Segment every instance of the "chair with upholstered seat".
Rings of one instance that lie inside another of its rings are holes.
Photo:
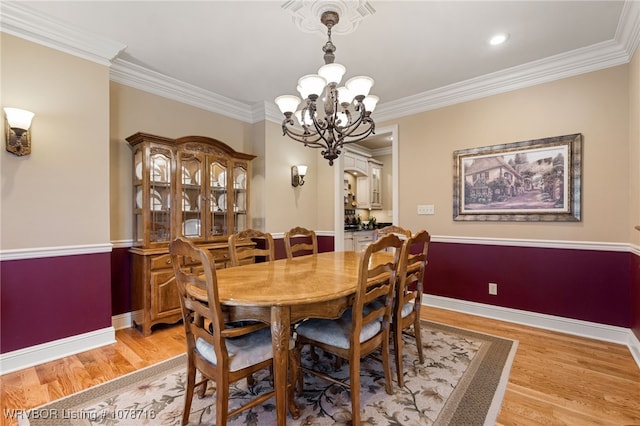
[[[403,351],[403,333],[412,326],[420,363],[424,363],[424,358],[421,338],[420,317],[420,310],[422,302],[424,272],[427,264],[427,255],[431,237],[427,231],[422,230],[407,239],[403,245],[398,272],[392,324],[392,332],[394,344],[394,352],[398,384],[401,388],[404,384],[402,363]],[[412,248],[418,253],[411,254]]]
[[[297,326],[296,357],[300,357],[302,349],[305,345],[317,347],[340,358],[348,360],[350,383],[344,383],[322,372],[304,366],[303,370],[327,380],[350,388],[352,408],[352,424],[360,425],[360,359],[380,349],[385,379],[385,389],[388,394],[393,394],[389,354],[390,332],[389,328],[392,312],[392,306],[398,265],[403,242],[395,235],[386,235],[369,245],[362,253],[359,265],[357,288],[352,305],[339,319],[310,319]],[[388,302],[376,307],[368,308],[371,302],[382,297]],[[302,378],[300,374],[298,386],[302,391]],[[396,248],[392,253],[383,252],[388,248]],[[299,360],[296,365],[301,365]]]
[[[310,254],[318,254],[318,246],[316,233],[312,230],[307,229],[303,227],[294,227],[285,233],[284,238],[285,247],[287,258],[290,259],[297,255]]]
[[[218,295],[218,286],[214,260],[209,250],[196,248],[192,243],[183,239],[176,239],[170,243],[169,248],[178,290],[187,343],[187,379],[182,424],[188,424],[194,390],[199,387],[198,393],[200,397],[204,396],[207,380],[216,382],[216,424],[223,425],[227,423],[227,418],[260,404],[275,396],[275,390],[263,394],[247,403],[229,412],[229,385],[258,371],[271,368],[273,364],[273,355],[270,329],[259,323],[242,326],[229,326],[225,323]],[[200,372],[203,380],[196,383],[196,371]],[[193,260],[200,262],[201,268],[193,268]]]
[[[236,266],[247,263],[254,263],[258,258],[262,258],[266,261],[275,261],[275,255],[274,241],[272,235],[255,229],[248,229],[229,236],[228,240],[230,260],[232,266]],[[252,242],[255,244],[247,245],[242,245],[241,242]]]

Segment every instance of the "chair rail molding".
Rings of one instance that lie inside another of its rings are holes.
[[[0,261],[18,260],[42,258],[89,254],[104,253],[108,253],[112,252],[113,246],[111,243],[105,243],[101,244],[79,245],[70,246],[46,247],[0,250]]]

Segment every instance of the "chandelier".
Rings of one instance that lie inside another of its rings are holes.
[[[312,148],[322,148],[321,153],[331,166],[338,157],[344,145],[363,140],[375,131],[375,124],[370,115],[380,98],[368,94],[375,81],[371,77],[359,76],[347,80],[344,86],[338,87],[346,70],[344,66],[334,62],[336,48],[331,39],[331,28],[339,22],[338,12],[327,11],[322,14],[320,21],[327,27],[328,40],[323,47],[325,65],[320,68],[317,74],[305,75],[298,80],[298,90],[304,101],[293,95],[278,96],[275,101],[285,117],[282,123],[283,135],[287,135],[294,140]],[[318,102],[324,105],[324,117],[318,116]],[[319,100],[320,94],[324,94],[324,98]]]

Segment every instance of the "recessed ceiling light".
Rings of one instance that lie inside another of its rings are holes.
[[[490,44],[496,46],[494,45],[499,45],[505,42],[509,37],[509,35],[505,33],[501,33],[493,36],[489,41]]]

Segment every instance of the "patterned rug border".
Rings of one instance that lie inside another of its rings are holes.
[[[518,345],[518,341],[428,320],[421,320],[428,327],[442,331],[469,337],[483,342],[479,351],[474,357],[467,370],[446,402],[433,426],[444,425],[475,424],[494,425],[501,406],[513,361]],[[186,364],[186,354],[184,353],[150,366],[134,371],[32,409],[36,411],[58,410],[60,412],[77,410],[80,405],[87,405],[135,382],[159,376],[182,367]],[[43,426],[60,424],[54,419],[44,419],[32,420],[22,419],[19,426]],[[483,422],[478,418],[485,412]],[[68,424],[85,424],[73,422]],[[494,368],[486,368],[488,364]]]
[[[446,403],[434,425],[455,425],[470,424],[471,419],[477,420],[478,413],[487,412],[483,424],[487,426],[495,424],[500,410],[508,382],[512,365],[518,346],[519,341],[464,328],[422,319],[423,323],[434,325],[445,331],[468,336],[485,342],[478,353],[473,359],[470,365]],[[481,395],[486,396],[488,390],[494,389],[491,399],[477,397]],[[486,364],[494,368],[479,368]],[[475,420],[473,424],[481,424]],[[498,366],[500,371],[495,371]]]

